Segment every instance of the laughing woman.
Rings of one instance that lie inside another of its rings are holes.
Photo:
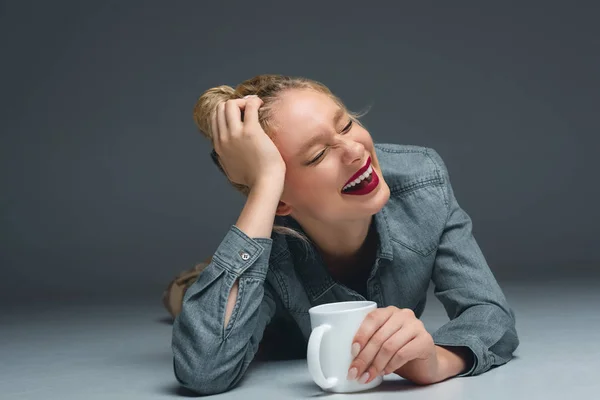
[[[258,351],[269,339],[264,330],[279,324],[290,328],[286,340],[293,340],[304,350],[312,329],[307,309],[323,303],[370,299],[379,305],[364,321],[355,337],[351,351],[355,357],[348,371],[348,377],[365,384],[381,374],[394,373],[418,384],[432,384],[456,376],[476,375],[509,361],[518,344],[514,315],[471,232],[471,220],[455,198],[445,163],[433,149],[415,146],[376,143],[355,115],[327,87],[311,79],[264,74],[241,83],[235,89],[228,86],[213,87],[200,95],[193,114],[200,131],[209,138],[214,149],[212,158],[235,188],[247,197],[236,223],[229,228],[208,265],[187,290],[173,326],[174,375],[182,385],[202,395],[227,391],[238,383]],[[445,308],[450,320],[433,334],[428,333],[419,319],[424,309],[429,282],[434,284],[435,294]]]

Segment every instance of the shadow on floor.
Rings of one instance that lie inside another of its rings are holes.
[[[173,319],[169,316],[165,316],[167,317],[162,317],[155,320],[156,322],[167,325],[173,325]]]
[[[361,394],[369,394],[367,393],[375,394],[379,392],[406,392],[419,390],[425,388],[425,386],[420,386],[412,383],[406,380],[401,379],[399,380],[392,380],[384,381],[377,387],[356,393]],[[305,398],[313,398],[326,397],[338,394],[338,393],[327,392],[319,388],[316,384],[311,381],[307,381],[303,382],[295,382],[290,384],[289,387],[291,391],[290,396],[293,392],[294,396],[301,394]]]
[[[176,384],[170,384],[172,385],[165,386],[158,390],[162,393],[173,396],[188,397],[202,397],[202,396],[180,385]]]

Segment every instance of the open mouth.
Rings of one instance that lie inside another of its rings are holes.
[[[355,192],[363,190],[368,187],[369,183],[371,183],[373,179],[373,168],[371,164],[371,158],[369,157],[365,165],[351,177],[343,188],[341,193],[348,193]]]
[[[345,186],[342,190],[343,193],[346,193],[356,191],[363,189],[368,186],[368,184],[372,182],[373,178],[373,169],[370,165],[366,172],[362,174],[357,178],[350,183]]]

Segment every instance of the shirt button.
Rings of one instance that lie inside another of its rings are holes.
[[[241,253],[240,251],[240,255],[243,260],[246,261],[250,258],[250,254],[246,252],[242,251]]]

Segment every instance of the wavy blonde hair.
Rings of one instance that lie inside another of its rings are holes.
[[[248,95],[257,95],[264,102],[258,112],[260,125],[268,136],[273,138],[275,133],[272,118],[275,109],[274,104],[285,91],[296,89],[308,89],[327,95],[341,108],[346,111],[353,121],[362,126],[359,118],[366,114],[369,110],[359,113],[349,111],[342,101],[323,84],[317,81],[302,77],[296,77],[272,74],[265,74],[256,76],[241,83],[234,88],[227,85],[222,85],[208,89],[199,97],[193,109],[193,117],[196,125],[202,134],[208,138],[213,145],[213,133],[211,129],[211,116],[216,110],[218,104],[231,99],[238,99]],[[281,234],[290,235],[306,242],[307,238],[295,230],[283,225],[274,224],[273,231]],[[231,181],[227,178],[234,188],[247,196],[249,192],[249,187]],[[224,171],[213,150],[213,159],[223,174]]]

